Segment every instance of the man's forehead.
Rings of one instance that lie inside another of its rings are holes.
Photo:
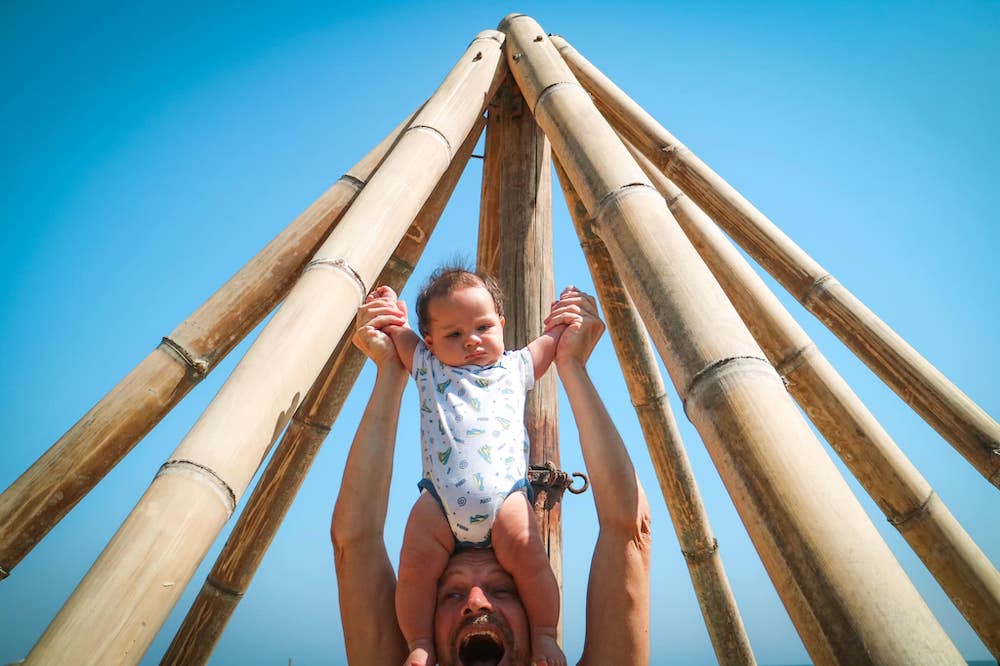
[[[456,552],[450,560],[440,580],[470,577],[476,574],[483,575],[511,577],[509,573],[500,566],[492,550],[488,549],[469,549]]]

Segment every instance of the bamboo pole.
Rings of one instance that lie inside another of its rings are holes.
[[[514,81],[508,77],[508,83],[498,91],[498,112],[503,141],[499,159],[500,182],[498,190],[499,262],[498,278],[505,297],[505,347],[518,350],[540,335],[554,297],[551,180],[551,150],[548,142],[532,117]],[[548,460],[559,466],[557,391],[555,372],[541,377],[526,398],[525,423],[530,442],[529,464],[544,465]],[[561,589],[562,570],[561,505],[556,503],[546,510],[544,500],[536,503],[536,515],[552,568]]]
[[[596,234],[586,209],[557,161],[556,170],[607,321],[609,330],[656,472],[718,662],[723,665],[757,664],[724,569],[717,540],[714,536],[666,391],[652,348],[637,310],[615,270],[605,245]]]
[[[340,218],[410,120],[405,121],[288,226],[192,314],[7,489],[0,497],[0,579],[5,578],[42,538],[252,329],[285,295],[307,261]]]
[[[781,381],[670,214],[665,203],[600,114],[536,22],[526,16],[512,15],[501,24],[508,36],[507,55],[511,71],[581,199],[653,338],[689,417],[701,435],[785,605],[815,664],[962,664],[962,658],[905,575],[786,392]]]
[[[365,356],[350,342],[354,330],[348,330],[296,412],[218,558],[162,660],[161,665],[174,664],[181,666],[207,663],[233,612],[247,590],[263,558],[364,364]],[[388,284],[398,293],[403,289],[423,251],[429,238],[463,171],[485,125],[482,117],[473,128],[435,189],[400,242],[375,284]]]
[[[846,465],[918,555],[994,656],[1000,659],[1000,573],[953,516],[928,483],[785,308],[712,220],[637,150],[633,154],[667,202],[670,209],[775,367],[785,380],[789,391]]]
[[[485,135],[480,208],[479,229],[477,239],[477,270],[495,276],[499,274],[500,256],[500,206],[501,164],[503,156],[503,148],[505,144],[499,98],[502,90],[513,83],[513,79],[509,75],[488,107]]]
[[[422,108],[331,235],[325,241],[283,303],[206,410],[157,475],[148,490],[28,656],[37,663],[133,663],[139,660],[217,535],[277,434],[281,432],[348,326],[370,286],[451,161],[455,149],[468,134],[503,76],[499,63],[503,35],[488,30],[477,37],[429,101]]]
[[[781,231],[774,224],[560,37],[552,38],[597,105],[617,129],[671,179],[799,301],[847,345],[873,371],[981,473],[991,483],[1000,488],[1000,425]]]

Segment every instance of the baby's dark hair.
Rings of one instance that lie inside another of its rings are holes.
[[[422,335],[428,335],[430,320],[428,308],[431,301],[436,298],[442,297],[461,287],[484,287],[489,293],[493,300],[498,316],[504,316],[503,303],[503,294],[496,279],[491,275],[477,271],[470,270],[460,263],[451,263],[439,267],[428,277],[421,289],[416,301],[416,308],[418,328]]]

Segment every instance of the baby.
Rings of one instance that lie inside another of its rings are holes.
[[[523,421],[525,394],[548,369],[564,325],[555,326],[517,352],[504,351],[502,295],[495,279],[459,268],[443,266],[430,277],[417,299],[418,334],[407,325],[405,305],[388,286],[379,287],[370,297],[396,309],[398,324],[382,328],[391,337],[402,362],[416,382],[420,399],[423,478],[418,485],[422,491],[409,516],[401,551],[396,599],[398,621],[410,651],[405,666],[429,666],[436,663],[433,629],[437,583],[456,547],[492,547],[501,566],[511,574],[528,617],[534,663],[562,666],[567,662],[555,639],[559,612],[559,592],[527,494],[528,441]]]

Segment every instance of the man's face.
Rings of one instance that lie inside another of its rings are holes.
[[[439,581],[435,617],[435,639],[438,658],[442,666],[520,666],[529,664],[530,635],[526,614],[512,577],[498,563],[491,549],[470,549],[456,552]]]

